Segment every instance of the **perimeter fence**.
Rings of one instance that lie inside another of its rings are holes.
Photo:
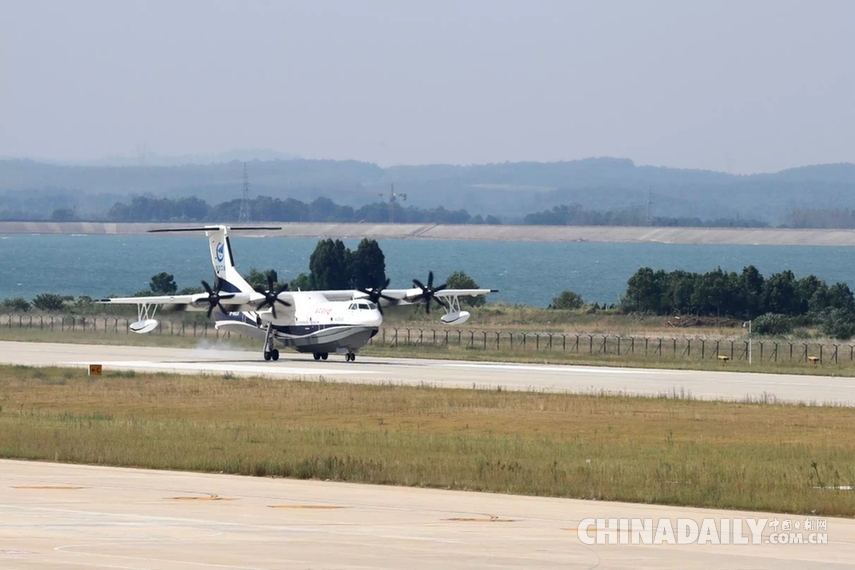
[[[855,361],[855,344],[808,342],[782,340],[735,338],[714,338],[679,336],[619,335],[576,332],[543,332],[438,328],[382,327],[369,344],[390,347],[450,347],[467,350],[573,354],[591,357],[644,357],[658,359],[684,359],[730,361],[747,361],[749,357],[758,362],[811,362],[816,364]],[[130,335],[129,326],[135,319],[122,317],[65,315],[0,314],[0,328],[40,330],[59,332]],[[211,321],[176,320],[166,319],[150,334],[199,338],[246,338],[241,334],[226,330],[217,330]]]

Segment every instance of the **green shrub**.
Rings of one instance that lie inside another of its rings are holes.
[[[69,298],[55,294],[46,293],[37,295],[33,300],[33,306],[38,309],[44,311],[57,311],[62,310],[65,302]]]
[[[565,290],[557,297],[553,298],[552,302],[548,305],[548,309],[561,310],[574,310],[583,307],[585,303],[583,298],[578,294],[572,291]]]
[[[781,336],[791,333],[793,329],[793,322],[791,318],[783,314],[771,313],[767,313],[753,320],[752,325],[752,332],[760,335],[769,336]]]
[[[822,332],[829,337],[839,340],[848,340],[855,335],[855,315],[844,309],[832,309],[825,318],[822,324]]]
[[[30,309],[31,305],[28,301],[22,298],[5,298],[0,304],[0,312],[25,312]]]

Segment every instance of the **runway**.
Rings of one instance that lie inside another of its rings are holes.
[[[579,523],[587,518],[716,519],[755,519],[803,521],[805,517],[656,506],[309,481],[8,461],[0,461],[0,569],[78,568],[175,570],[234,569],[261,570],[287,568],[435,569],[656,568],[748,568],[781,570],[811,568],[855,568],[855,520],[826,519],[828,544],[772,544],[768,525],[759,544],[585,545],[579,537]]]
[[[722,371],[689,371],[560,365],[514,364],[439,360],[382,358],[359,356],[355,363],[344,363],[343,358],[332,355],[328,361],[314,361],[311,356],[284,352],[279,362],[264,362],[259,353],[218,347],[203,349],[185,349],[44,343],[0,342],[0,363],[40,366],[50,365],[83,367],[91,363],[103,364],[105,370],[127,370],[269,377],[315,379],[355,382],[410,384],[462,388],[478,387],[563,392],[601,392],[653,395],[666,394],[686,394],[697,398],[737,400],[745,398],[852,406],[855,401],[855,378],[822,376],[737,373]]]

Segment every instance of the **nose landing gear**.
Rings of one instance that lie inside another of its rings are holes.
[[[356,357],[355,353],[350,352],[346,354],[346,361],[351,362],[355,361]]]
[[[264,346],[263,351],[263,356],[265,361],[277,361],[279,358],[279,353],[278,349],[272,347],[272,324],[268,323],[266,331]]]

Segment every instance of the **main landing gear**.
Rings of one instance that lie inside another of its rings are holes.
[[[266,361],[278,361],[279,357],[279,353],[278,349],[272,348],[272,324],[268,323],[265,340],[263,351],[263,356]]]
[[[314,360],[318,361],[321,360],[327,360],[329,356],[329,353],[314,353],[313,356]],[[355,361],[356,357],[355,353],[350,352],[345,355],[346,362],[350,362]]]

